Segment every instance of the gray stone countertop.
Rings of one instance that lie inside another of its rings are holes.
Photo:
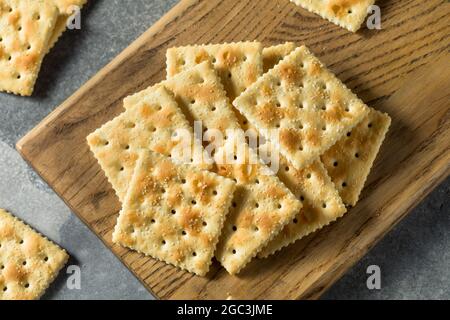
[[[177,2],[176,0],[96,0],[89,3],[82,11],[82,29],[66,32],[44,61],[33,98],[26,98],[0,93],[0,208],[7,209],[68,250],[72,256],[69,265],[78,265],[81,271],[81,289],[68,288],[66,284],[68,275],[65,268],[43,298],[48,299],[152,299],[152,297],[133,275],[65,205],[52,191],[27,165],[15,151],[14,146],[16,142],[105,65],[155,22]],[[406,218],[324,295],[323,299],[450,299],[450,221],[449,198],[450,178],[437,188]],[[368,277],[367,268],[371,265],[378,265],[381,271],[381,290],[368,290],[366,283]]]

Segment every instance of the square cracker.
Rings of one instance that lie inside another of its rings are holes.
[[[321,158],[328,172],[339,191],[341,197],[346,205],[354,206],[357,202],[374,161],[391,123],[391,119],[388,115],[375,110],[371,108],[369,113],[364,120],[326,152]]]
[[[67,252],[56,245],[4,210],[0,208],[0,300],[30,300],[40,298],[53,280],[66,263],[68,259]]]
[[[52,2],[40,0],[0,0],[0,91],[4,91],[25,96],[31,95],[38,75],[43,58],[47,51],[47,46],[55,25],[58,14],[58,9]]]
[[[164,87],[160,86],[147,91],[142,97],[133,103],[133,107],[104,125],[88,136],[87,140],[91,150],[102,168],[120,200],[123,202],[141,149],[148,149],[171,157],[174,150],[182,141],[175,135],[183,128],[192,141],[193,163],[204,169],[210,168],[207,157],[200,143],[194,138],[192,129],[173,97]],[[192,157],[185,159],[183,154],[178,152],[173,154],[175,160],[182,162],[190,162]]]
[[[295,50],[296,46],[293,42],[286,42],[286,43],[273,46],[264,48],[262,53],[263,65],[263,72],[266,73],[274,67],[288,55]]]
[[[321,63],[305,46],[296,49],[270,71],[264,75],[240,96],[234,101],[234,105],[263,135],[271,130],[278,131],[279,141],[272,141],[279,149],[282,155],[299,170],[308,166],[362,120],[368,112],[368,107],[328,70]]]
[[[367,16],[369,7],[375,3],[375,0],[298,0],[290,0],[294,3],[336,24],[353,32],[356,32],[361,26]]]
[[[205,62],[161,83],[174,93],[177,101],[187,116],[192,121],[201,121],[206,129],[217,130],[225,136],[229,135],[227,139],[217,142],[214,157],[219,174],[236,180],[237,188],[232,209],[226,221],[221,238],[217,248],[216,257],[229,273],[234,274],[238,273],[286,224],[292,220],[301,207],[301,203],[295,197],[270,171],[260,160],[244,141],[240,141],[241,152],[235,162],[225,162],[221,160],[224,153],[233,154],[236,144],[227,129],[241,130],[239,124],[219,78],[211,67],[209,63]],[[126,108],[145,94],[146,90],[125,99],[124,104]]]
[[[209,269],[219,237],[235,191],[235,184],[231,179],[227,179],[211,172],[197,169],[190,165],[177,165],[169,158],[150,151],[142,151],[113,235],[114,242],[201,276],[205,276]]]
[[[302,201],[303,207],[294,218],[283,229],[257,256],[261,258],[267,257],[282,249],[284,247],[320,229],[341,217],[345,214],[346,209],[337,191],[326,170],[320,160],[315,161],[312,165],[302,170],[296,170],[284,157],[280,157],[280,169],[277,174],[281,181],[293,192],[296,197]]]
[[[58,8],[59,12],[59,16],[58,17],[55,25],[54,30],[48,44],[47,49],[47,53],[54,46],[60,37],[66,29],[68,20],[73,13],[72,11],[72,7],[75,6],[79,7],[81,9],[87,2],[87,0],[52,0]]]
[[[225,90],[231,102],[260,77],[263,73],[262,62],[262,45],[258,42],[240,42],[238,43],[231,43],[178,47],[167,49],[167,74],[169,79],[173,76],[205,61],[209,61],[220,77]]]

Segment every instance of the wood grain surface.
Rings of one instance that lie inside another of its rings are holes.
[[[449,24],[450,4],[441,0],[377,0],[382,10],[382,30],[363,30],[353,34],[313,15],[285,0],[183,0],[158,22],[58,108],[18,143],[17,147],[23,156],[76,213],[157,297],[164,299],[221,299],[229,297],[236,299],[316,299],[328,288],[450,173],[450,111]],[[393,119],[393,124],[368,180],[359,204],[338,222],[300,241],[268,259],[253,261],[239,276],[230,276],[215,263],[207,277],[198,277],[112,244],[111,233],[121,206],[84,140],[88,134],[121,112],[123,98],[165,78],[165,52],[168,47],[191,44],[230,42],[240,40],[258,40],[267,45],[288,41],[305,44],[334,72],[369,105],[390,114]]]

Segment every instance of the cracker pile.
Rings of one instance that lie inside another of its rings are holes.
[[[0,91],[26,96],[31,96],[44,57],[55,43],[66,28],[66,24],[75,6],[81,7],[88,0],[0,0]]]
[[[346,213],[348,207],[355,205],[390,124],[390,117],[368,107],[323,65],[306,47],[288,43],[266,48],[256,41],[171,48],[167,52],[167,79],[123,100],[126,111],[88,136],[88,144],[123,205],[113,235],[113,242],[201,276],[207,275],[213,256],[231,274],[237,274],[256,256],[263,258],[335,221]],[[180,128],[186,131],[192,156],[184,157],[177,152],[183,141],[179,133]],[[258,137],[256,144],[250,143],[252,137]],[[273,166],[274,159],[279,159],[278,166]]]
[[[67,262],[68,258],[67,252],[56,245],[4,210],[0,208],[0,300],[32,300],[40,298],[50,284],[56,277],[59,272]]]

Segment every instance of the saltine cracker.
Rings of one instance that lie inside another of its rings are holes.
[[[40,298],[53,280],[66,263],[68,259],[67,252],[56,245],[4,210],[0,208],[0,300],[31,300]]]
[[[0,0],[0,91],[8,92],[25,96],[31,95],[45,54],[47,53],[47,47],[53,32],[58,15],[58,9],[52,2],[41,0]]]
[[[234,105],[258,130],[263,135],[271,130],[277,130],[279,139],[271,142],[277,145],[281,153],[296,169],[300,170],[308,166],[362,120],[368,112],[368,107],[323,65],[306,47],[302,46],[296,49],[256,82],[234,101]],[[265,135],[266,140],[271,138]]]
[[[309,11],[319,15],[323,18],[328,20],[352,32],[356,32],[360,28],[366,17],[369,9],[375,2],[375,0],[291,0],[294,4],[301,6]]]
[[[230,208],[235,188],[235,184],[231,179],[227,179],[211,172],[197,169],[190,165],[177,165],[169,158],[150,151],[142,151],[117,223],[113,235],[114,242],[201,276],[208,272],[223,225]]]
[[[346,205],[352,206],[356,205],[371,168],[391,123],[391,119],[387,114],[371,109],[369,114],[350,132],[322,155],[321,158],[328,172],[339,191],[341,197]]]

